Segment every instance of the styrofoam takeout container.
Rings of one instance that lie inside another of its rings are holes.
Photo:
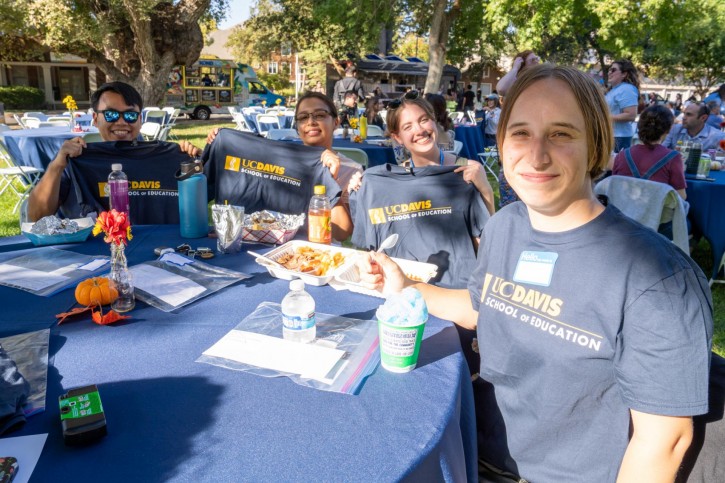
[[[79,230],[75,233],[51,235],[42,235],[31,233],[34,223],[30,222],[22,223],[21,228],[22,233],[36,246],[41,246],[82,242],[86,240],[91,232],[95,224],[93,219],[88,217],[84,218],[72,219],[79,225]]]
[[[256,262],[265,267],[272,276],[284,280],[291,280],[299,278],[309,285],[318,286],[322,286],[327,284],[340,272],[347,269],[350,264],[354,264],[358,251],[342,247],[309,242],[302,240],[293,240],[264,254],[275,262],[284,255],[293,252],[298,248],[306,246],[319,250],[329,251],[333,254],[338,253],[342,253],[345,257],[345,261],[338,267],[329,271],[325,276],[318,276],[274,266],[268,263],[263,259],[257,258]]]
[[[403,272],[410,278],[426,283],[436,276],[439,268],[434,264],[398,258],[390,258],[398,264]],[[340,271],[335,277],[335,281],[344,284],[348,290],[359,293],[382,298],[386,297],[382,293],[367,288],[361,285],[360,273],[356,263],[344,264],[344,270]]]

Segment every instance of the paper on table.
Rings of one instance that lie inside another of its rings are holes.
[[[40,456],[48,434],[46,433],[34,435],[0,439],[0,456],[12,456],[16,458],[18,462],[18,472],[13,480],[13,483],[26,483],[28,482]]]
[[[288,373],[304,375],[304,377],[327,382],[327,376],[337,363],[344,355],[346,351],[324,347],[314,344],[304,344],[246,331],[232,330],[202,354],[207,356],[223,358],[243,363]]]
[[[0,281],[15,286],[31,290],[40,290],[68,280],[69,277],[61,275],[55,275],[45,272],[28,268],[6,264],[0,264]]]
[[[205,291],[205,287],[198,284],[187,278],[157,267],[145,264],[142,264],[131,267],[134,286],[158,298],[168,304],[175,307]]]
[[[104,266],[105,265],[110,263],[110,259],[98,258],[100,259],[95,259],[89,262],[78,267],[79,270],[94,271]]]

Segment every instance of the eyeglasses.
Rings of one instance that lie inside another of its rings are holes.
[[[305,113],[298,115],[295,119],[298,125],[302,125],[306,124],[311,120],[317,123],[321,122],[327,119],[332,114],[329,112],[324,110],[320,110],[310,114],[309,113]]]
[[[123,116],[124,121],[130,124],[137,122],[139,118],[140,112],[132,110],[121,112],[117,110],[111,109],[107,109],[102,111],[105,121],[111,123],[116,122]]]
[[[400,107],[404,100],[413,100],[418,99],[420,95],[419,91],[415,90],[412,90],[405,93],[401,98],[395,99],[388,104],[388,109],[396,109]]]

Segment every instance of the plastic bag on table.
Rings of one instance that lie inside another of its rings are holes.
[[[29,384],[30,391],[23,408],[24,415],[28,417],[41,412],[45,410],[45,404],[47,384],[48,353],[50,329],[36,331],[0,338],[0,345],[10,359],[15,362],[18,371]]]
[[[222,289],[227,286],[250,277],[248,274],[210,265],[200,261],[175,253],[167,253],[153,261],[149,261],[130,267],[137,299],[166,312],[175,310]]]
[[[0,284],[27,291],[36,295],[49,296],[75,285],[81,280],[95,275],[99,272],[109,270],[109,256],[91,256],[50,247],[43,247],[15,252],[0,254]]]
[[[220,357],[211,356],[202,354],[196,361],[230,369],[242,371],[265,377],[288,377],[298,384],[322,390],[350,394],[358,394],[365,380],[376,368],[380,360],[378,345],[378,327],[376,321],[354,319],[317,312],[316,317],[316,340],[312,343],[345,351],[345,355],[330,373],[330,380],[326,382],[304,378],[300,375],[259,367]],[[278,338],[282,337],[282,316],[280,303],[264,302],[232,330],[250,332]]]

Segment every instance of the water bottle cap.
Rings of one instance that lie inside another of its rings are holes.
[[[300,279],[295,279],[290,282],[289,286],[290,290],[295,291],[300,291],[304,290],[305,286],[304,282]]]
[[[122,164],[120,163],[115,163],[111,165],[112,171],[122,171]]]
[[[322,195],[326,194],[326,187],[323,185],[315,185],[314,190],[314,194],[317,195]]]
[[[203,172],[203,165],[201,160],[195,159],[186,160],[180,164],[180,169],[176,172],[175,177],[179,180],[184,180],[192,176]]]

